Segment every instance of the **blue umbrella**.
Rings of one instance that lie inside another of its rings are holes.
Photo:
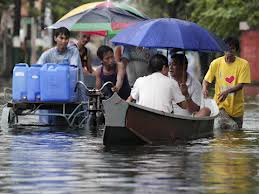
[[[185,50],[202,51],[207,51],[224,52],[227,48],[223,41],[214,34],[210,32],[204,28],[192,22],[187,21],[178,19],[170,18],[161,18],[157,19],[152,19],[140,22],[137,23],[123,30],[113,38],[111,40],[112,43],[116,45],[131,45],[140,47],[153,48],[177,48]]]

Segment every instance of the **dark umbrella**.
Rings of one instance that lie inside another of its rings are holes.
[[[176,48],[185,50],[202,51],[217,51],[221,52],[225,51],[227,47],[222,40],[215,35],[204,28],[192,22],[187,21],[178,19],[170,18],[160,18],[158,19],[152,19],[140,22],[137,23],[123,30],[118,34],[110,41],[116,45],[131,45],[140,47],[153,48]]]

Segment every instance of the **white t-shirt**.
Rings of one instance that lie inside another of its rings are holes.
[[[196,103],[199,107],[201,104],[202,92],[202,88],[201,84],[198,80],[193,78],[188,72],[187,74],[187,80],[186,84],[188,88],[188,91],[189,95],[194,103]],[[191,115],[191,114],[187,109],[183,109],[179,106],[177,104],[178,102],[173,101],[174,113],[175,114],[187,116]],[[170,78],[173,80],[174,80],[174,78]]]
[[[180,90],[176,81],[166,76],[159,72],[157,72],[147,76],[141,77],[137,79],[131,91],[131,96],[136,100],[137,104],[165,112],[171,113],[173,109],[172,104],[173,100],[178,103],[184,101],[185,99]]]

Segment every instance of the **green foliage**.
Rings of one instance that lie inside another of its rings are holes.
[[[59,19],[64,15],[73,9],[83,4],[93,2],[98,2],[98,0],[83,0],[79,1],[71,0],[45,0],[47,5],[51,8],[52,12],[53,19],[53,23],[57,21]]]
[[[251,0],[247,1],[241,0],[146,0],[144,5],[148,11],[150,17],[156,18],[157,17],[174,17],[182,19],[186,19],[195,22],[213,32],[222,37],[231,36],[240,36],[239,23],[241,21],[247,21],[249,25],[252,29],[259,29],[259,0]]]
[[[222,37],[231,36],[240,36],[239,25],[239,21],[247,21],[251,28],[258,28],[259,14],[259,0],[252,0],[248,2],[241,0],[198,0],[200,1],[191,0],[187,7],[194,8],[191,14],[191,19],[195,22],[215,33]]]
[[[130,3],[139,3],[136,8],[143,10],[146,14],[152,18],[165,17],[172,17],[189,20],[195,22],[220,36],[225,37],[230,35],[235,36],[239,36],[240,32],[239,27],[239,21],[247,21],[249,25],[252,29],[259,29],[259,0],[251,0],[247,1],[241,0],[140,0],[131,0]],[[45,0],[45,4],[50,7],[52,11],[53,23],[60,19],[64,15],[76,7],[86,3],[100,1],[102,0],[82,0],[78,1],[72,0]],[[6,0],[0,0],[0,16],[2,10],[4,10],[15,2],[14,1]],[[33,7],[30,11],[31,15],[38,16],[41,14],[40,10],[36,10]]]
[[[13,2],[14,1],[6,0],[1,0],[0,3],[0,17],[1,19],[2,11],[7,9]]]

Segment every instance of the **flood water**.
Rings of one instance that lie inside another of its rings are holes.
[[[183,145],[139,146],[105,148],[102,143],[102,130],[96,133],[80,130],[56,130],[51,128],[41,127],[23,126],[12,129],[2,128],[0,134],[0,193],[8,193],[23,194],[31,193],[35,194],[40,193],[48,194],[93,193],[127,194],[188,193],[238,193],[242,194],[253,193],[259,193],[259,110],[259,102],[251,100],[246,103],[246,110],[243,131],[221,131],[215,130],[215,138],[196,140]],[[0,114],[5,103],[2,86],[10,86],[10,82],[1,80],[0,92]],[[33,118],[26,118],[25,122],[34,122]]]

